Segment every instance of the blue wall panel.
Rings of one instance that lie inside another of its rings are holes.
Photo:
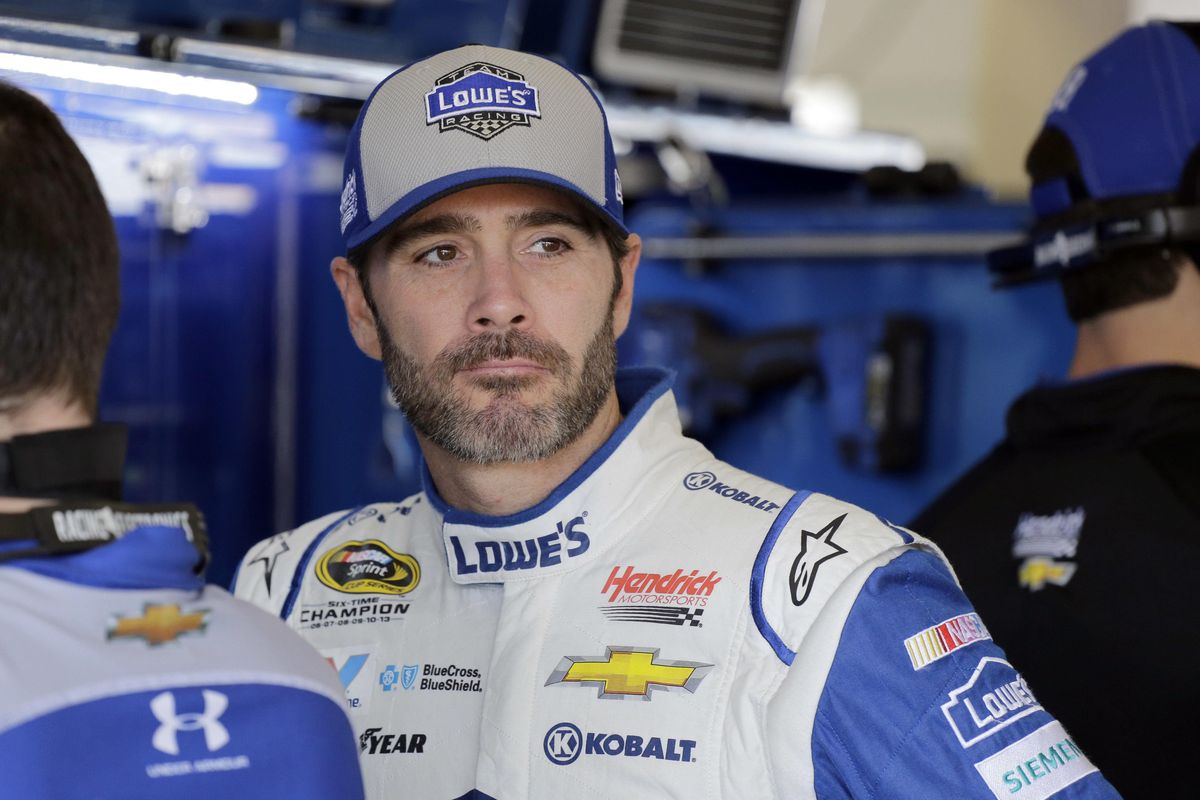
[[[1007,403],[1029,385],[1065,374],[1074,337],[1055,285],[1041,285],[1000,292],[992,290],[981,258],[832,258],[733,260],[710,265],[701,275],[677,260],[647,260],[637,278],[637,306],[666,301],[691,303],[712,313],[734,334],[793,326],[824,326],[906,311],[928,317],[933,327],[925,466],[908,474],[873,474],[841,464],[834,439],[828,396],[809,387],[773,391],[757,398],[747,415],[731,420],[702,438],[717,455],[737,465],[789,485],[826,492],[863,505],[898,522],[905,521],[1000,438]],[[831,199],[821,203],[750,204],[704,216],[703,222],[729,236],[816,234],[1016,232],[1024,221],[1024,208],[993,205],[968,196],[953,201],[889,203]],[[631,226],[645,236],[680,237],[696,223],[691,213],[677,207],[642,208],[631,218]]]

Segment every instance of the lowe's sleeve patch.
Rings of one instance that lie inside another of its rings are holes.
[[[1059,722],[1053,721],[980,762],[974,766],[997,800],[1043,800],[1090,774],[1098,771],[1073,741]]]

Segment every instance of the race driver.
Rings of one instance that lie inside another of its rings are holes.
[[[793,491],[726,465],[682,434],[667,374],[649,369],[615,371],[615,339],[627,326],[641,241],[624,227],[620,184],[603,109],[579,76],[540,57],[474,44],[435,55],[390,75],[367,100],[350,135],[340,220],[348,254],[331,265],[356,343],[382,363],[394,397],[414,428],[424,457],[424,491],[407,499],[338,512],[256,545],[241,564],[235,592],[277,613],[341,668],[370,796],[438,798],[995,798],[1109,798],[1118,796],[993,642],[933,546],[864,510],[815,492]]]

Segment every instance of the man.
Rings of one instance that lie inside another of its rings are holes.
[[[119,502],[126,433],[121,426],[93,424],[103,359],[118,314],[119,266],[115,232],[93,173],[53,113],[32,96],[0,82],[0,610],[0,795],[17,798],[299,798],[362,797],[362,785],[354,743],[336,676],[310,647],[273,618],[205,583],[199,573],[207,551],[201,519],[192,506],[136,506]]]
[[[424,491],[406,500],[339,512],[259,544],[242,562],[236,592],[274,611],[344,668],[370,795],[432,798],[687,797],[992,797],[1015,790],[1027,797],[1114,797],[1109,786],[1011,669],[930,545],[862,510],[823,495],[789,490],[717,461],[701,445],[683,437],[665,372],[644,369],[615,372],[615,339],[627,326],[641,241],[624,228],[619,179],[602,108],[580,77],[541,57],[475,45],[444,52],[394,73],[368,99],[350,135],[340,216],[349,256],[331,264],[354,338],[363,352],[382,361],[394,397],[413,425],[424,457]],[[975,723],[966,709],[997,691],[1014,703]]]
[[[1192,590],[1200,546],[1200,193],[1200,26],[1155,22],[1123,33],[1069,73],[1026,160],[1037,222],[1030,245],[995,259],[1004,281],[1058,276],[1078,336],[1067,382],[1033,389],[1016,400],[1008,414],[1006,439],[913,522],[943,547],[997,639],[1021,667],[1040,700],[1057,713],[1085,751],[1127,797],[1181,797],[1193,795],[1191,720],[1200,712],[1200,620]]]

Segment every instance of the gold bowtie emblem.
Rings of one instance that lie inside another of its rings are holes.
[[[107,639],[126,638],[143,638],[149,645],[158,645],[175,640],[182,635],[190,633],[202,633],[206,627],[206,617],[209,611],[205,609],[198,610],[183,614],[178,604],[146,604],[142,617],[126,617],[116,616],[110,624],[107,633]]]
[[[681,690],[694,693],[713,665],[696,662],[657,660],[658,649],[623,647],[608,647],[602,660],[583,657],[564,657],[548,679],[546,685],[561,684],[589,685],[598,687],[598,698],[638,698],[650,701],[652,691],[656,689]]]

